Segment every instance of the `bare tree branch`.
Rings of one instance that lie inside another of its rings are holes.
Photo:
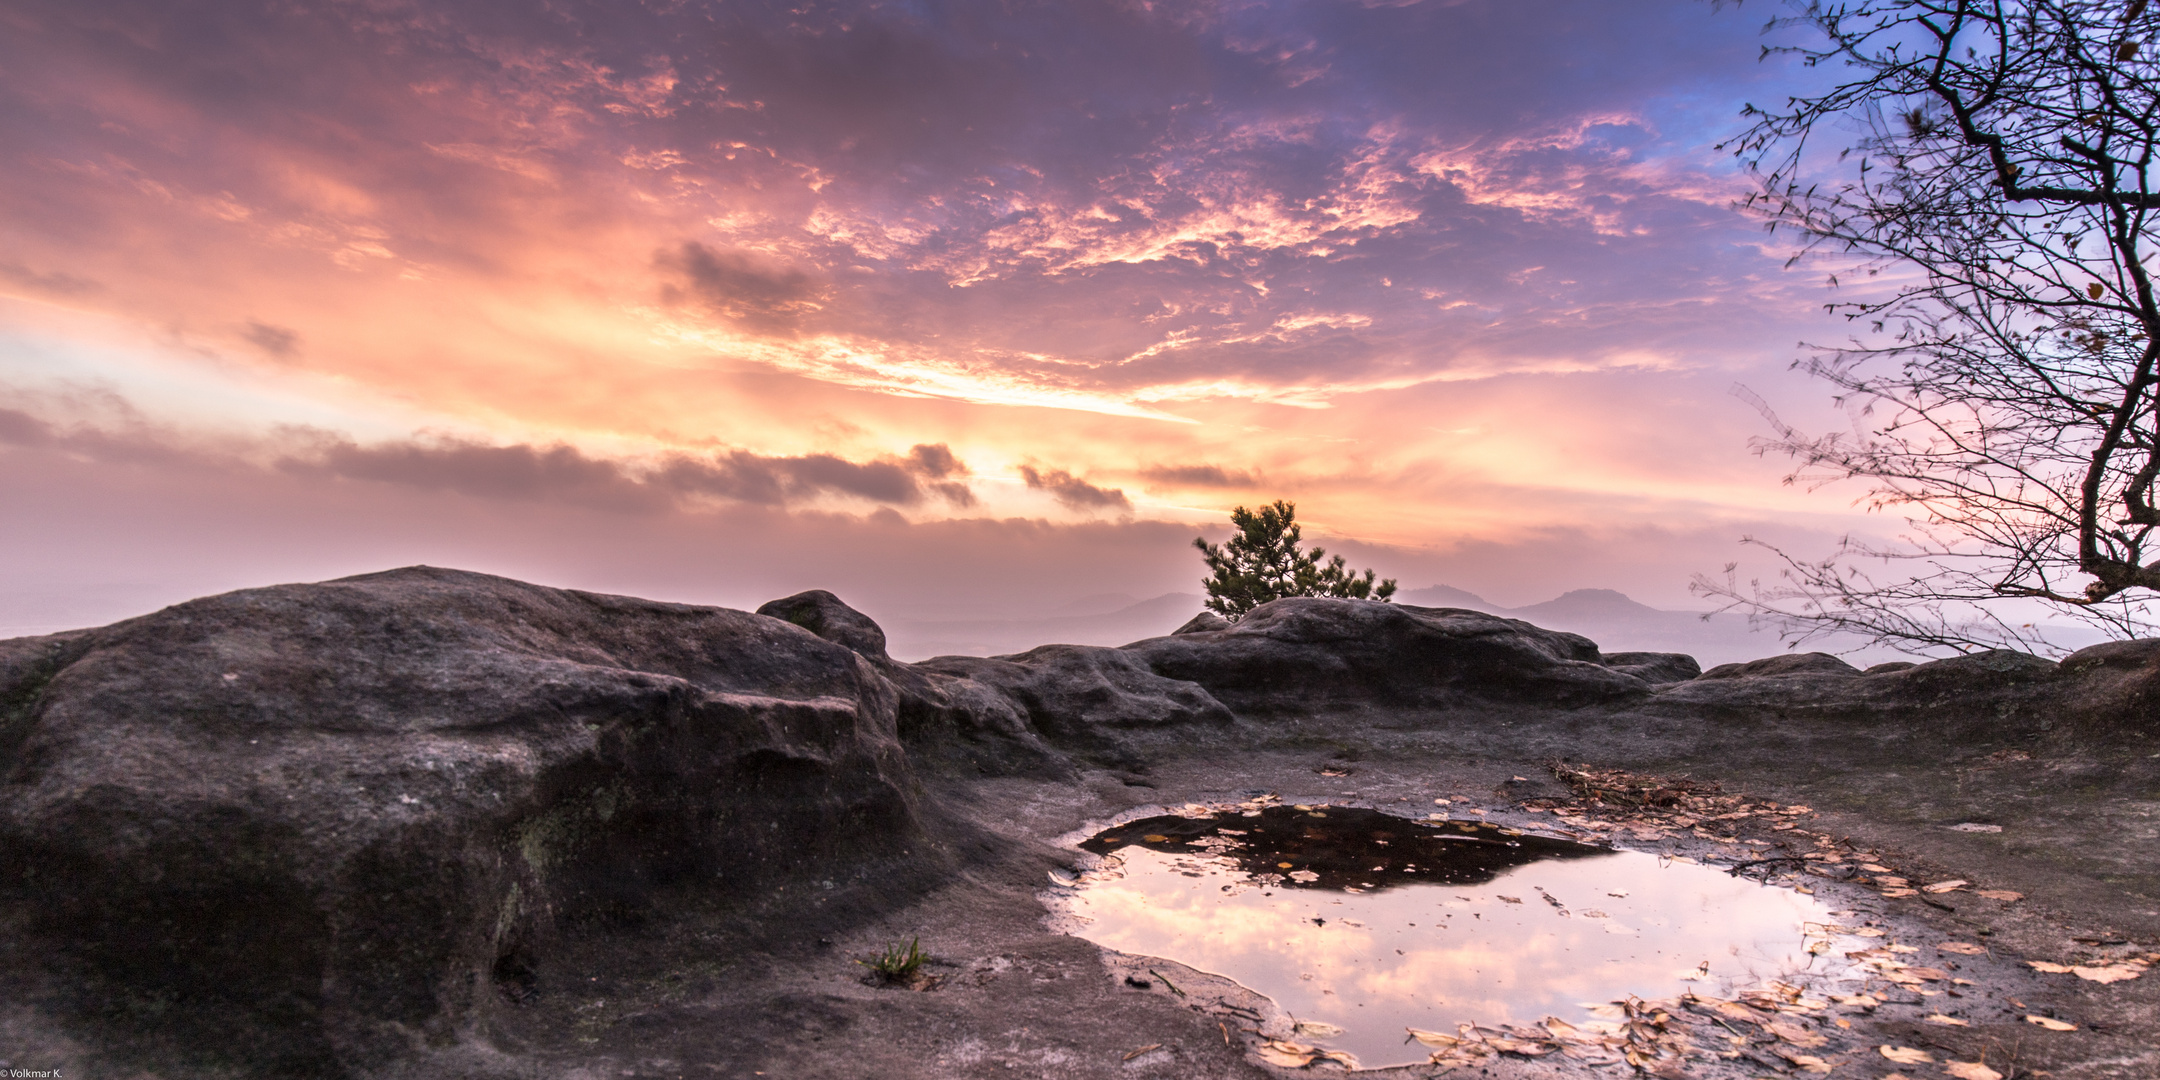
[[[1814,348],[1798,366],[1832,385],[1855,430],[1810,436],[1778,423],[1756,452],[1788,455],[1797,464],[1787,483],[1865,482],[1867,507],[1904,514],[1912,531],[1895,549],[1847,543],[1823,562],[1775,552],[1785,566],[1776,584],[1698,577],[1696,590],[1804,635],[1843,630],[1913,647],[1964,651],[2002,646],[2059,651],[2029,625],[1991,613],[2007,602],[2040,605],[2121,638],[2154,632],[2143,605],[2160,584],[2153,488],[2160,479],[2160,315],[2152,278],[2155,150],[2160,150],[2160,68],[2151,48],[2160,15],[2135,0],[1811,0],[1770,25],[1812,31],[1815,44],[1765,50],[1850,74],[1830,90],[1748,110],[1754,124],[1727,144],[1758,182],[1742,207],[1800,239],[1792,263],[1831,256],[1853,260],[1843,277],[1883,283],[1865,298],[1826,304],[1857,331],[1845,345]],[[1839,136],[1835,152],[1814,144]]]

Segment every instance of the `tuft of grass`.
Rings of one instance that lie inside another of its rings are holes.
[[[913,977],[930,956],[920,948],[918,936],[905,945],[894,943],[871,959],[856,961],[869,967],[874,973],[887,982],[902,982]]]

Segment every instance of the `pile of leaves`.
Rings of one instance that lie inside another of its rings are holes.
[[[1949,907],[1936,896],[1968,889],[1972,883],[1961,879],[1917,883],[1888,864],[1881,853],[1856,848],[1848,839],[1807,828],[1815,813],[1810,807],[1725,793],[1718,784],[1554,761],[1547,768],[1575,794],[1573,800],[1532,800],[1522,805],[1532,812],[1549,812],[1578,838],[1656,840],[1687,836],[1720,845],[1712,860],[1728,862],[1732,869],[1809,892],[1805,877],[1833,878],[1869,886],[1887,898],[1919,898],[1938,907]],[[2023,895],[2010,890],[1978,889],[1971,894],[2002,903],[2017,902]]]
[[[1498,1054],[1535,1058],[1556,1053],[1586,1066],[1610,1066],[1625,1063],[1654,1076],[1684,1077],[1682,1063],[1691,1049],[1689,1035],[1675,1019],[1671,1002],[1648,1002],[1633,997],[1591,1010],[1599,1019],[1578,1025],[1547,1016],[1540,1024],[1526,1027],[1461,1024],[1454,1035],[1410,1027],[1409,1034],[1424,1046],[1433,1048],[1429,1063],[1438,1067],[1436,1075],[1461,1067],[1481,1065]]]

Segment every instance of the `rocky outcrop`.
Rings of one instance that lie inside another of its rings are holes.
[[[1677,653],[1645,652],[1624,652],[1603,655],[1603,663],[1614,670],[1631,675],[1653,685],[1661,685],[1692,680],[1704,674],[1695,657]]]
[[[0,912],[80,974],[82,1015],[162,1016],[215,1066],[262,1075],[350,1073],[470,1037],[504,1002],[545,983],[556,942],[698,907],[740,914],[736,927],[847,922],[908,899],[986,841],[940,809],[953,778],[992,774],[1069,775],[1091,762],[1143,770],[1149,757],[1380,726],[1411,737],[1527,739],[1509,720],[1547,715],[1543,746],[1596,737],[1794,753],[1753,730],[1765,715],[1805,719],[1788,740],[1904,739],[1918,755],[1949,730],[1991,740],[2056,723],[2154,727],[2160,641],[2100,645],[2057,664],[2016,653],[1987,653],[1863,673],[1822,653],[1713,668],[1674,653],[1603,653],[1588,639],[1474,611],[1331,599],[1289,599],[1117,648],[1051,645],[1008,657],[892,661],[878,625],[825,591],[802,592],[748,613],[549,589],[476,574],[416,568],[325,583],[251,590],[200,600],[106,628],[0,643]]]
[[[817,879],[837,909],[871,875],[891,895],[944,869],[897,731],[898,694],[863,655],[782,620],[752,614],[549,589],[473,574],[414,568],[316,585],[250,590],[193,602],[96,631],[0,644],[6,754],[0,775],[0,877],[34,933],[120,997],[179,1000],[207,1052],[275,1073],[325,1075],[453,1040],[533,974],[550,937],[569,925],[636,921],[685,891],[756,904]],[[818,904],[802,902],[790,918],[815,923]]]
[[[1226,728],[1236,723],[1234,714],[1197,682],[1162,676],[1132,650],[1051,644],[1016,656],[995,658],[939,657],[919,665],[925,670],[992,691],[1024,712],[1033,730],[1057,746],[1108,764],[1132,765],[1136,746],[1150,742],[1149,733],[1171,732],[1174,738],[1189,740],[1191,728]]]
[[[1297,598],[1263,604],[1226,630],[1191,632],[1137,642],[1120,650],[1141,659],[1156,674],[1198,685],[1243,717],[1351,709],[1443,709],[1495,703],[1547,708],[1569,708],[1648,696],[1651,687],[1643,679],[1605,665],[1594,642],[1577,635],[1542,630],[1530,624],[1464,609],[1435,609],[1371,601]]]
[[[755,613],[795,624],[824,639],[846,647],[875,662],[889,662],[885,633],[873,620],[843,603],[833,594],[824,590],[809,590],[761,605]]]

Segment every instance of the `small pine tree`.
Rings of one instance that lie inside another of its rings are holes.
[[[1328,558],[1324,549],[1301,550],[1300,530],[1294,519],[1294,504],[1279,500],[1255,513],[1239,505],[1230,515],[1237,532],[1222,545],[1211,545],[1203,538],[1194,539],[1212,575],[1202,581],[1208,595],[1206,607],[1234,622],[1260,604],[1291,596],[1322,596],[1387,601],[1397,588],[1394,579],[1376,581],[1376,573],[1368,568],[1360,574],[1348,570],[1341,555]]]

